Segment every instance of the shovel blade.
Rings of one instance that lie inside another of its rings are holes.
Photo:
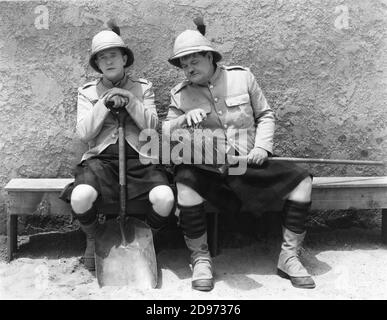
[[[132,217],[128,217],[125,221],[124,231],[127,242],[127,246],[123,246],[120,228],[120,223],[115,219],[106,222],[99,227],[96,234],[96,246],[95,250],[96,270],[96,274],[99,286],[117,286],[121,287],[126,286],[133,288],[142,288],[140,289],[155,288],[157,285],[157,265],[151,229],[142,221]]]

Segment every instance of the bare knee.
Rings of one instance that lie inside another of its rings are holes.
[[[197,205],[203,202],[203,199],[196,191],[189,187],[183,184],[177,182],[176,187],[177,185],[178,195],[178,202],[180,205],[187,206],[192,206]]]
[[[288,197],[289,200],[301,202],[307,202],[311,201],[312,183],[312,179],[311,177],[307,177],[298,184],[295,189],[292,190]]]
[[[71,197],[71,204],[72,208],[75,213],[80,214],[84,213],[89,210],[92,206],[95,200],[97,199],[98,193],[95,188],[89,185],[85,184],[81,184],[76,186],[72,192]]]
[[[150,192],[149,195],[149,199],[152,204],[154,211],[160,215],[165,217],[169,215],[173,207],[175,199],[174,200],[174,195],[172,190],[169,186],[165,185],[155,186]]]

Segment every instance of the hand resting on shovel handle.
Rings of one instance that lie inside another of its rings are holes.
[[[134,97],[132,93],[128,90],[120,88],[115,87],[111,89],[105,94],[105,97],[106,101],[111,100],[112,97],[118,96],[122,98],[128,102],[126,104]]]
[[[126,107],[129,103],[132,97],[132,93],[129,91],[124,89],[118,88],[113,88],[107,92],[104,97],[105,102],[105,106],[114,114],[118,114],[118,110]]]

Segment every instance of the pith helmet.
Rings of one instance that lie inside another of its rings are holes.
[[[133,64],[134,60],[133,52],[129,48],[124,42],[120,36],[120,30],[116,25],[112,26],[113,31],[111,30],[104,30],[95,35],[92,40],[92,49],[91,55],[89,59],[89,63],[92,68],[97,72],[102,73],[96,63],[95,59],[97,53],[103,50],[111,48],[122,48],[127,56],[127,61],[124,67],[128,67]]]
[[[199,31],[193,30],[184,30],[181,34],[177,36],[174,43],[173,54],[168,60],[168,62],[177,67],[181,68],[181,66],[179,58],[193,53],[205,51],[209,51],[213,53],[214,59],[215,64],[222,59],[222,55],[218,51],[214,49],[210,41],[204,36],[205,32],[205,27],[203,23],[202,19],[194,20],[194,21],[197,26]]]

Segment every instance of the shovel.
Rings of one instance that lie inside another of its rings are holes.
[[[124,108],[112,109],[112,102],[108,107],[118,117],[119,123],[119,174],[120,196],[120,209],[118,219],[112,219],[107,221],[99,226],[96,233],[95,248],[96,276],[100,287],[107,286],[127,286],[131,288],[138,288],[142,289],[155,288],[157,284],[157,265],[151,229],[145,223],[138,219],[131,217],[125,217],[126,213],[126,163],[125,140],[125,119],[128,114]]]

